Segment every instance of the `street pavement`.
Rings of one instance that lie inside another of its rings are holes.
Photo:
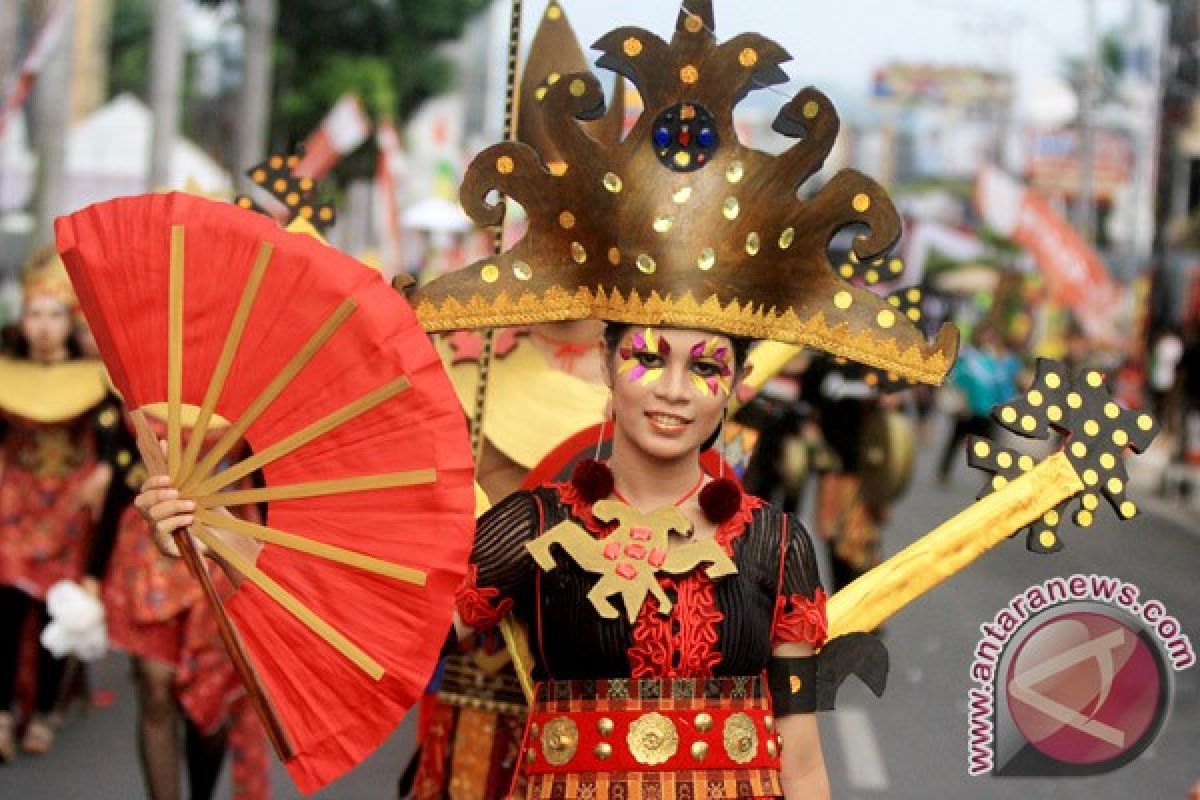
[[[1049,577],[1094,573],[1121,578],[1140,587],[1143,598],[1157,598],[1182,624],[1195,649],[1200,649],[1200,519],[1176,512],[1156,514],[1145,497],[1137,497],[1146,513],[1121,524],[1103,507],[1089,530],[1064,525],[1065,551],[1042,557],[1028,552],[1019,538],[1003,543],[965,571],[918,600],[886,624],[885,636],[892,664],[886,696],[878,700],[851,677],[839,698],[839,710],[821,718],[822,741],[835,798],[1077,798],[1081,800],[1140,797],[1183,800],[1200,771],[1200,666],[1175,674],[1171,714],[1155,743],[1139,759],[1108,775],[1083,778],[1003,778],[967,776],[967,704],[970,663],[981,629],[1015,594]],[[53,754],[41,760],[25,758],[0,770],[0,800],[87,798],[95,800],[129,800],[143,796],[134,747],[134,698],[125,657],[112,654],[95,669],[94,688],[114,691],[114,705],[94,710],[62,731]],[[948,487],[938,487],[928,473],[939,441],[923,445],[920,469],[909,496],[897,506],[884,534],[888,553],[896,552],[965,506],[981,485],[981,477],[963,468]],[[395,780],[412,749],[413,735],[410,719],[362,766],[315,797],[352,800],[395,797]],[[278,764],[273,775],[276,799],[301,797]],[[228,774],[224,775],[218,797],[229,798]]]

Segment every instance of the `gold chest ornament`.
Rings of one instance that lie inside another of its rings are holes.
[[[550,547],[558,544],[582,569],[601,576],[587,596],[599,615],[606,619],[616,619],[620,614],[609,598],[620,594],[630,624],[635,621],[648,594],[657,598],[659,614],[668,614],[673,605],[657,581],[660,574],[683,575],[706,563],[710,564],[705,571],[709,578],[715,579],[737,573],[736,566],[718,543],[712,538],[671,546],[669,536],[672,531],[685,536],[692,532],[692,522],[676,507],[671,505],[647,514],[611,497],[596,502],[592,510],[596,519],[604,523],[616,522],[617,526],[606,538],[598,539],[572,520],[563,521],[526,545],[540,569],[549,571],[558,566]]]

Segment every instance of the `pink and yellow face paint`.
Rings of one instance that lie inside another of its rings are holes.
[[[694,370],[689,372],[692,383],[701,394],[712,396],[722,390],[727,396],[731,391],[733,371],[730,362],[729,348],[721,345],[718,337],[711,337],[707,340],[694,343],[690,349],[690,354],[694,367],[695,363],[706,364],[713,370],[712,374],[705,375],[697,374]]]
[[[670,345],[650,328],[646,328],[642,331],[632,333],[630,346],[623,347],[618,351],[621,361],[618,367],[618,374],[627,376],[627,380],[646,386],[662,377],[664,370],[666,357],[670,355]],[[660,364],[660,366],[647,366],[643,361],[650,361]],[[647,358],[647,356],[657,356],[657,358]]]

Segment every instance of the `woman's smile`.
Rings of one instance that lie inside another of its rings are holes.
[[[691,419],[674,413],[658,411],[647,411],[644,415],[648,420],[652,429],[663,435],[677,435],[683,433],[692,422]]]

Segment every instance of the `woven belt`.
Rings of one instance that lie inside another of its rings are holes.
[[[779,742],[765,689],[758,678],[703,680],[553,682],[540,687],[538,702],[532,707],[526,741],[524,771],[530,775],[566,773],[738,770],[779,770]]]

